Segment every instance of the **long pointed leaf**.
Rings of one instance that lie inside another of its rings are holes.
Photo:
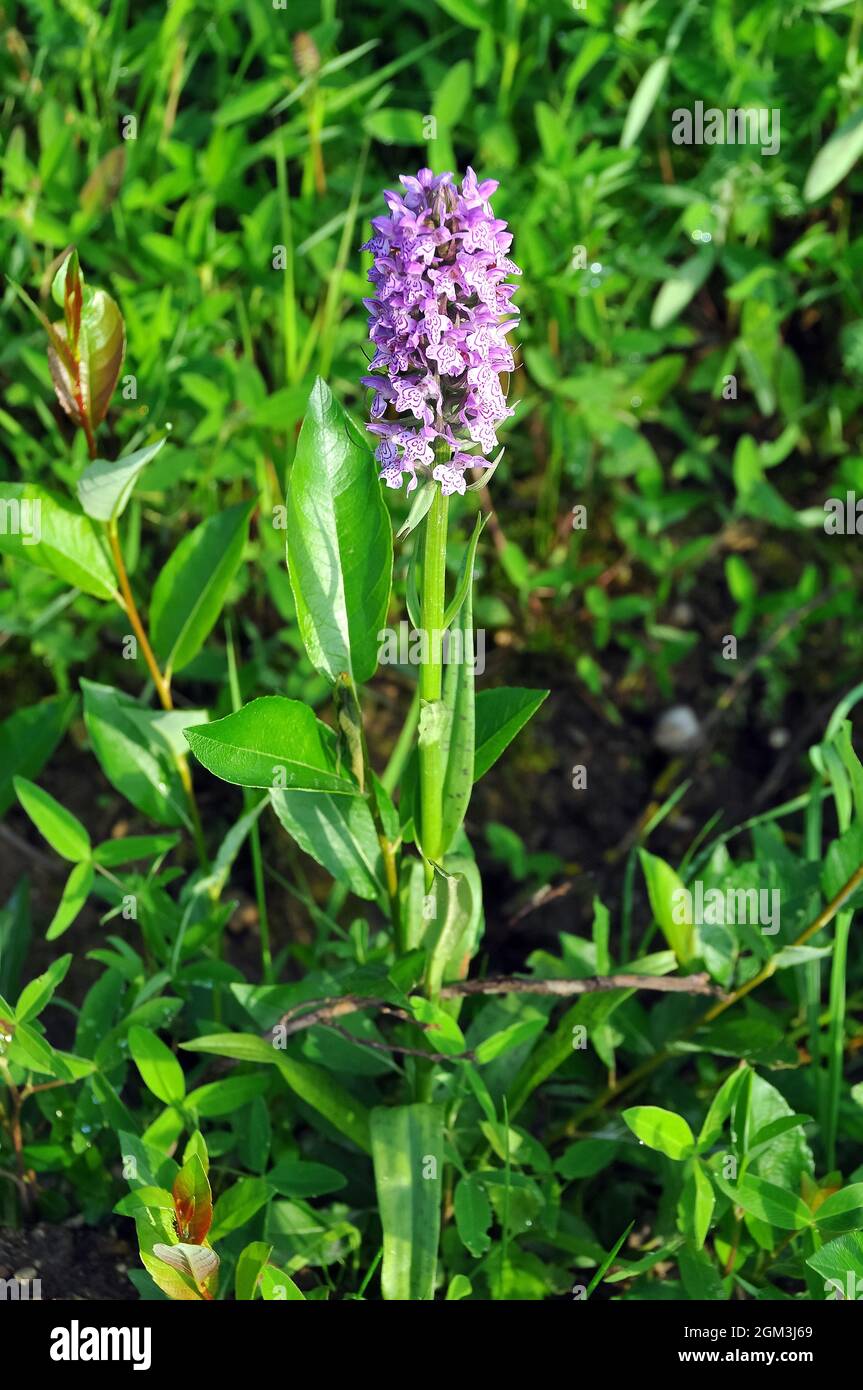
[[[433,1300],[440,1228],[443,1150],[443,1112],[439,1106],[422,1103],[408,1106],[375,1108],[371,1114],[371,1138],[379,1212],[383,1229],[382,1291],[385,1301]]]

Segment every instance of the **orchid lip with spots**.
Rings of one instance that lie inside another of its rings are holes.
[[[517,287],[505,279],[522,271],[507,257],[512,241],[506,222],[494,216],[489,200],[499,185],[495,180],[480,180],[469,166],[459,188],[450,172],[436,176],[425,167],[415,176],[401,175],[404,192],[384,192],[389,214],[371,219],[375,235],[363,246],[374,255],[369,277],[376,290],[365,302],[370,312],[370,337],[375,350],[364,384],[374,389],[368,430],[378,438],[375,454],[386,486],[399,488],[408,474],[408,493],[417,486],[417,472],[435,478],[445,495],[466,490],[466,470],[480,465],[497,448],[497,427],[514,412],[506,403],[500,377],[515,370],[508,334],[518,325],[518,310],[510,303]]]

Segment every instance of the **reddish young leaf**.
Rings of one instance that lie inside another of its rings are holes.
[[[198,1154],[193,1154],[176,1177],[173,1187],[177,1232],[180,1242],[198,1245],[203,1244],[212,1223],[213,1210],[211,1190],[207,1176]]]
[[[66,339],[74,356],[77,352],[80,333],[83,300],[83,286],[79,268],[77,251],[73,251],[67,260],[64,290],[64,306]]]
[[[77,425],[94,430],[105,416],[118,379],[125,352],[125,324],[116,302],[102,290],[87,290],[80,316],[77,356],[70,345],[68,329],[69,306],[67,301],[67,323],[51,324],[48,358],[54,387],[61,406]]]

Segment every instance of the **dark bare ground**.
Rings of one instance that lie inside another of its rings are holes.
[[[0,1279],[23,1275],[32,1281],[39,1280],[40,1286],[31,1285],[30,1296],[34,1297],[38,1288],[42,1301],[123,1301],[137,1299],[137,1294],[125,1271],[138,1266],[137,1251],[111,1229],[94,1229],[81,1225],[39,1223],[29,1228],[18,1231],[0,1230]]]

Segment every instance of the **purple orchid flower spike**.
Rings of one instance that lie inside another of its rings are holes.
[[[408,474],[408,493],[417,486],[417,469],[437,480],[444,494],[465,493],[467,469],[482,464],[481,456],[493,453],[497,446],[496,427],[514,412],[507,407],[499,376],[514,369],[513,353],[506,336],[518,324],[518,312],[510,303],[516,287],[504,281],[521,270],[507,256],[512,240],[505,221],[494,217],[489,200],[499,185],[493,180],[479,181],[470,167],[458,189],[450,172],[436,176],[425,167],[415,176],[401,175],[404,192],[385,191],[388,214],[371,220],[375,235],[362,247],[373,252],[374,264],[368,274],[376,292],[368,300],[370,337],[375,349],[370,374],[361,380],[374,390],[368,428],[378,441],[375,453],[384,483],[398,489]]]

